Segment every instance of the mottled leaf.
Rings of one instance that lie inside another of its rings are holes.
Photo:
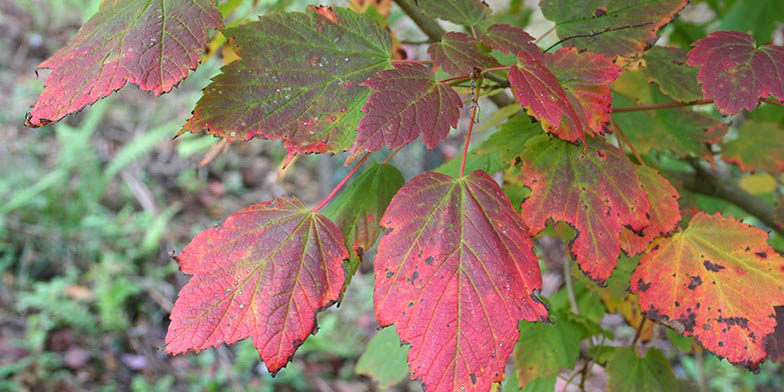
[[[677,13],[686,6],[689,0],[584,0],[576,2],[572,0],[542,0],[540,4],[542,12],[546,18],[556,23],[556,31],[564,46],[569,47],[576,47],[581,50],[589,50],[609,57],[622,56],[631,56],[644,50],[650,41],[654,40],[659,29],[672,20]]]
[[[489,390],[492,383],[501,381],[506,363],[519,336],[517,325],[519,320],[547,320],[547,310],[534,294],[542,286],[537,258],[532,251],[532,242],[528,233],[506,197],[493,179],[484,172],[477,171],[458,179],[446,175],[429,172],[412,179],[393,199],[381,223],[391,231],[381,239],[375,265],[375,310],[377,319],[382,326],[395,324],[402,342],[412,345],[408,357],[413,377],[422,380],[429,391]]]
[[[39,67],[52,69],[41,94],[25,122],[28,127],[39,127],[60,119],[68,114],[76,112],[121,88],[128,82],[139,85],[143,90],[151,91],[157,95],[167,92],[188,75],[189,71],[196,68],[200,59],[199,52],[207,43],[207,30],[222,27],[222,17],[216,8],[213,0],[165,0],[156,2],[129,0],[110,0],[102,3],[98,10],[66,45],[42,63]]]
[[[361,175],[336,197],[330,203],[321,213],[328,218],[340,228],[346,240],[346,246],[349,250],[351,255],[347,268],[347,285],[356,272],[365,251],[369,250],[375,243],[381,231],[380,220],[393,196],[404,185],[404,178],[398,169],[388,164],[375,164],[364,171]]]
[[[343,262],[349,255],[339,228],[325,218],[310,211],[298,199],[278,199],[253,205],[228,217],[224,223],[199,233],[177,258],[182,272],[193,276],[180,292],[170,316],[171,320],[166,338],[166,351],[173,354],[201,350],[224,343],[229,344],[250,337],[267,367],[273,373],[284,367],[296,350],[316,327],[316,312],[329,306],[338,299],[345,280]]]
[[[772,334],[776,325],[774,307],[784,305],[784,259],[767,244],[768,233],[730,218],[700,212],[692,218],[688,228],[669,238],[659,241],[644,255],[631,280],[631,291],[639,295],[640,303],[649,318],[663,321],[687,336],[694,336],[704,348],[734,363],[755,369],[766,356],[765,341],[768,335]]]
[[[675,375],[669,362],[662,352],[654,348],[649,348],[643,358],[639,357],[633,348],[620,347],[615,349],[613,354],[607,364],[606,368],[609,378],[607,386],[607,392],[625,392],[629,391],[650,392],[671,391],[678,390]]]
[[[702,92],[697,80],[698,68],[687,65],[688,58],[685,50],[679,48],[663,47],[657,46],[652,48],[644,54],[643,59],[647,62],[643,72],[649,81],[657,83],[663,93],[680,102],[692,102],[703,98]]]
[[[760,99],[772,95],[779,100],[784,100],[784,47],[769,45],[757,46],[753,37],[749,34],[737,32],[715,32],[696,42],[693,49],[688,53],[688,64],[700,67],[698,79],[702,86],[704,97],[713,99],[720,112],[725,115],[735,114],[743,108],[750,111],[756,107]]]
[[[526,52],[532,54],[536,54],[540,53],[540,49],[533,42],[535,39],[521,28],[505,24],[494,24],[489,27],[481,39],[485,44],[492,48],[507,54],[516,55],[520,52]]]
[[[409,372],[409,368],[406,361],[409,349],[408,346],[401,345],[395,326],[390,326],[380,330],[370,339],[365,350],[358,360],[355,369],[357,374],[369,376],[378,383],[381,388],[389,388],[401,382],[407,378]]]
[[[706,115],[687,108],[671,108],[667,109],[614,113],[613,117],[637,151],[644,154],[652,150],[659,151],[671,151],[682,157],[690,156],[711,159],[713,154],[705,145],[719,143],[727,131],[727,125]],[[655,84],[649,83],[640,71],[626,71],[613,83],[614,99],[613,104],[616,108],[672,102],[672,99],[664,95]]]
[[[433,60],[434,64],[443,68],[446,73],[453,75],[469,75],[473,72],[474,68],[478,68],[482,69],[495,66],[499,66],[498,62],[486,52],[486,49],[480,47],[480,42],[464,33],[456,32],[448,32],[443,36],[441,41],[433,44],[428,48],[428,53]]]
[[[650,204],[649,223],[641,235],[625,227],[621,234],[621,247],[628,255],[636,255],[642,253],[651,241],[658,237],[669,233],[676,228],[681,219],[678,201],[680,195],[670,182],[653,169],[645,166],[638,166],[635,171]]]
[[[268,139],[282,139],[291,154],[318,152],[340,152],[350,147],[356,136],[355,129],[361,117],[361,110],[371,90],[362,84],[377,72],[388,67],[391,44],[389,33],[369,14],[358,14],[343,8],[309,7],[306,13],[275,13],[262,17],[258,21],[226,29],[222,32],[233,42],[235,50],[241,58],[222,68],[222,74],[215,77],[196,106],[193,116],[182,130],[194,132],[206,132],[230,140],[246,140],[258,136]]]
[[[431,67],[419,64],[396,64],[394,69],[383,71],[365,83],[374,90],[361,112],[365,113],[356,130],[360,133],[352,150],[353,154],[365,151],[376,151],[385,146],[392,148],[411,142],[422,135],[422,141],[431,150],[448,134],[451,127],[456,127],[460,116],[462,101],[453,88],[444,83],[437,83]]]
[[[604,282],[612,273],[621,250],[621,233],[625,226],[639,232],[648,225],[649,203],[635,172],[634,165],[615,147],[608,144],[601,139],[589,139],[585,147],[577,146],[544,135],[530,139],[520,156],[523,164],[521,170],[526,186],[532,189],[532,195],[522,203],[521,212],[524,221],[533,234],[541,232],[549,220],[567,222],[575,228],[578,234],[571,246],[571,252],[581,269],[596,282]]]
[[[416,0],[416,3],[424,10],[426,14],[458,24],[472,26],[477,24],[486,18],[491,12],[489,6],[482,0]]]
[[[555,376],[563,369],[571,369],[575,367],[580,353],[580,342],[589,335],[579,324],[571,320],[563,313],[559,313],[554,324],[520,322],[520,339],[515,346],[514,356],[516,376],[518,384],[521,388],[540,378]]]
[[[784,132],[778,124],[747,121],[738,129],[738,138],[722,145],[722,157],[728,162],[737,164],[742,171],[753,171],[760,170],[772,173],[784,172]]]

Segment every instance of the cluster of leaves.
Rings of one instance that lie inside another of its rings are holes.
[[[568,249],[585,276],[607,289],[598,289],[608,308],[618,310],[643,333],[644,316],[693,337],[704,349],[754,370],[767,357],[781,355],[784,296],[784,258],[767,243],[767,232],[728,217],[693,210],[653,157],[652,151],[687,160],[712,159],[728,128],[724,123],[687,106],[711,103],[725,116],[784,100],[784,47],[757,44],[753,35],[737,32],[715,32],[696,42],[691,50],[649,45],[686,4],[686,0],[594,1],[542,0],[541,13],[555,23],[560,49],[541,49],[530,35],[517,26],[490,22],[492,11],[480,0],[399,0],[400,6],[421,18],[423,14],[465,26],[467,32],[447,32],[428,47],[429,60],[395,59],[397,41],[380,18],[339,7],[310,6],[305,12],[273,13],[256,21],[220,30],[240,59],[227,64],[207,88],[181,132],[205,132],[230,141],[280,138],[290,155],[349,152],[349,162],[361,157],[346,180],[374,153],[382,148],[399,149],[419,138],[432,149],[458,124],[465,101],[471,104],[464,152],[456,176],[428,171],[406,182],[398,170],[387,163],[374,164],[334,199],[335,192],[313,209],[293,197],[261,202],[231,215],[223,224],[203,231],[176,257],[183,272],[194,276],[182,290],[172,312],[165,350],[176,354],[251,338],[270,372],[281,370],[316,327],[316,313],[340,300],[364,253],[379,241],[374,265],[376,318],[382,327],[394,326],[401,342],[409,345],[410,374],[432,391],[487,390],[503,379],[506,362],[515,350],[521,386],[575,364],[581,339],[603,333],[596,323],[562,309],[549,310],[539,295],[543,282],[532,238],[563,220],[577,232]],[[45,89],[26,120],[28,127],[42,126],[81,109],[130,82],[157,94],[169,91],[195,67],[210,30],[222,27],[222,17],[212,0],[165,0],[157,3],[119,0],[105,3],[68,44],[40,66],[52,69]],[[747,171],[784,172],[778,124],[746,122],[736,140],[721,146],[721,157]],[[469,155],[468,148],[480,96],[502,93],[510,88],[517,101],[500,129]],[[601,354],[610,370],[637,363],[641,373],[666,361],[653,349],[642,359],[633,350],[617,349]],[[485,170],[465,172],[466,162],[485,155],[498,161],[504,187]],[[559,335],[570,351],[546,356],[540,335]],[[610,378],[610,389],[624,389],[623,380]],[[508,195],[522,190],[525,196],[513,205]],[[520,321],[539,323],[558,322],[559,330]]]

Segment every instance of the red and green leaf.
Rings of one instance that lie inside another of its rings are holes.
[[[541,232],[549,221],[565,221],[574,227],[578,234],[571,246],[571,251],[580,268],[593,280],[602,283],[611,275],[621,251],[621,234],[625,227],[640,232],[649,224],[648,217],[650,209],[648,199],[636,174],[634,166],[624,154],[601,139],[588,139],[585,147],[577,146],[544,135],[530,139],[520,155],[522,162],[521,172],[527,186],[532,190],[531,196],[522,203],[520,214],[533,235]]]
[[[647,51],[643,57],[646,63],[644,71],[649,81],[657,83],[663,93],[680,102],[692,102],[704,98],[701,89],[697,82],[698,68],[687,65],[688,58],[686,50],[678,48],[656,46]]]
[[[428,48],[428,53],[433,60],[434,64],[443,68],[446,73],[453,75],[469,75],[473,72],[474,68],[478,68],[482,69],[499,65],[497,61],[487,53],[480,45],[480,41],[464,33],[456,32],[448,32],[443,36],[441,41],[433,44]]]
[[[784,132],[777,123],[747,121],[738,129],[738,138],[722,145],[722,155],[725,161],[737,164],[742,171],[755,171],[759,170],[776,174],[784,171]]]
[[[480,39],[487,45],[492,48],[507,54],[516,55],[520,52],[525,52],[535,55],[541,52],[538,46],[533,43],[534,38],[520,28],[505,24],[494,24],[489,27],[484,35]]]
[[[415,140],[421,135],[423,143],[431,149],[447,136],[451,127],[456,127],[459,119],[462,102],[455,90],[446,84],[437,82],[431,68],[421,64],[396,64],[394,69],[382,71],[364,84],[375,90],[361,111],[366,114],[359,123],[357,130],[359,134],[352,150],[354,154],[364,151],[376,151],[385,146],[394,148]]]
[[[460,179],[429,172],[415,178],[394,197],[382,220],[382,225],[391,231],[381,239],[375,265],[375,312],[381,326],[396,325],[401,341],[411,345],[409,360],[413,377],[421,379],[430,391],[489,390],[492,383],[502,381],[505,365],[519,336],[517,328],[519,320],[547,320],[547,310],[534,294],[541,286],[541,276],[530,236],[508,200],[494,180],[483,171],[476,171]]]
[[[166,338],[166,351],[173,354],[201,350],[224,343],[229,344],[250,337],[267,367],[273,373],[284,367],[296,350],[316,328],[316,313],[338,300],[345,278],[343,263],[349,256],[340,229],[327,219],[310,211],[298,199],[278,199],[253,205],[232,215],[222,224],[199,233],[177,258],[182,272],[193,276],[180,292],[170,317],[171,321]]]
[[[707,98],[714,99],[716,106],[723,115],[737,114],[741,109],[752,110],[758,105],[760,98],[766,98],[771,95],[780,100],[784,100],[784,47],[769,45],[757,46],[753,37],[747,33],[723,31],[713,33],[695,43],[693,48],[688,54],[688,65],[700,67],[698,79],[702,86],[703,95]]]
[[[656,170],[643,166],[638,166],[635,171],[650,204],[649,223],[641,235],[625,227],[621,234],[621,247],[628,255],[636,255],[642,253],[651,241],[658,237],[669,233],[676,228],[681,219],[678,201],[680,195],[670,182],[659,174]]]
[[[488,5],[482,0],[451,0],[447,1],[441,0],[414,0],[417,5],[428,15],[462,25],[474,26],[488,17],[492,12]]]
[[[209,30],[222,27],[222,17],[212,0],[168,0],[156,2],[147,2],[132,0],[103,1],[98,10],[66,45],[42,63],[39,67],[53,69],[45,84],[45,88],[34,106],[25,123],[29,127],[39,127],[58,120],[69,114],[76,112],[121,88],[129,82],[158,95],[169,91],[197,67],[200,59],[199,53],[207,44]]]
[[[542,0],[540,4],[541,10],[546,18],[556,23],[556,31],[564,47],[575,47],[581,50],[588,50],[608,57],[631,56],[644,51],[648,43],[656,38],[657,31],[672,20],[680,10],[686,6],[689,0],[584,0],[580,1],[566,0]]]
[[[701,213],[693,217],[687,229],[668,238],[658,241],[643,257],[631,280],[631,291],[638,294],[642,308],[650,319],[663,320],[687,336],[694,336],[704,348],[735,363],[755,370],[767,354],[765,343],[777,324],[774,307],[784,305],[784,258],[767,244],[768,233],[731,218]]]
[[[355,129],[362,115],[361,110],[371,91],[361,83],[389,66],[391,43],[389,33],[370,15],[357,13],[343,8],[309,7],[306,13],[275,13],[262,17],[258,21],[223,30],[225,34],[231,40],[240,59],[227,65],[206,89],[183,131],[206,132],[230,140],[247,140],[257,136],[269,139],[282,139],[291,154],[330,152],[334,153],[343,151],[350,147],[356,137]]]

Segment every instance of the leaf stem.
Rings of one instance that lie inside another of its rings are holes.
[[[327,197],[326,197],[315,207],[312,210],[314,213],[317,212],[325,206],[339,191],[346,183],[357,171],[362,164],[368,159],[371,154],[370,152],[367,152],[352,168],[346,176],[342,179],[340,183],[336,185]]]
[[[571,308],[572,312],[579,315],[580,313],[572,281],[571,272],[571,260],[567,255],[563,260],[563,267],[564,283],[567,290],[567,294]]]
[[[646,317],[643,317],[641,322],[637,329],[634,337],[631,343],[631,347],[634,348],[636,345],[641,336],[642,332],[643,329],[646,323],[647,319]]]
[[[434,63],[433,62],[429,60],[425,60],[403,59],[393,59],[389,61],[393,64],[414,64],[431,65]]]
[[[615,107],[611,108],[613,113],[619,113],[632,112],[654,110],[673,108],[700,105],[710,104],[714,102],[712,99],[704,99],[691,102],[673,102],[658,104],[643,105],[622,107],[619,108]]]
[[[620,135],[626,145],[628,145],[633,154],[642,166],[647,166],[633,145],[630,141],[617,123],[614,119],[610,116],[611,122],[617,133],[617,135]]]
[[[399,146],[394,150],[392,152],[382,163],[383,164],[388,164],[392,159],[402,148],[406,146],[406,144],[402,144],[404,145]]]
[[[533,41],[534,44],[538,44],[541,40],[550,34],[556,29],[556,25],[553,25],[552,27],[545,32],[540,36]]]
[[[481,85],[483,79],[480,75],[476,85],[473,90],[473,105],[471,114],[470,118],[470,122],[466,133],[460,169],[459,173],[459,177],[464,177],[465,169],[467,158],[468,149],[479,105],[479,93]]]

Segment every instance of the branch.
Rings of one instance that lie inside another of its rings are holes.
[[[781,236],[784,236],[784,223],[777,221],[774,208],[763,200],[748,193],[727,178],[717,173],[714,169],[694,164],[695,173],[667,172],[669,176],[681,181],[685,189],[689,191],[722,199],[735,205],[758,219]]]
[[[401,9],[420,29],[430,40],[436,42],[441,40],[446,31],[440,26],[436,20],[425,15],[414,5],[408,0],[393,0]],[[490,100],[498,107],[504,107],[515,103],[514,99],[502,91],[489,97]]]

